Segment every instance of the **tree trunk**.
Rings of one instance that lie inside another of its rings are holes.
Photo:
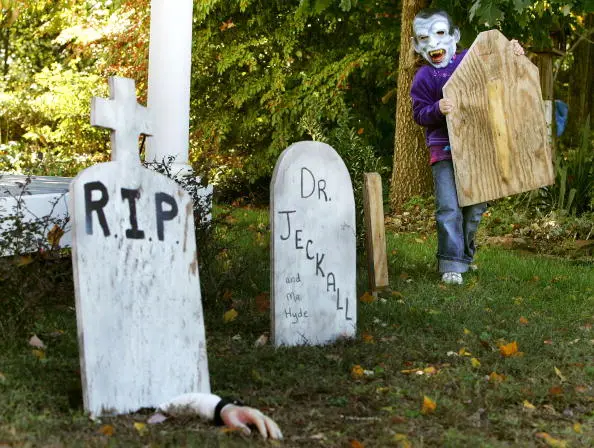
[[[581,130],[589,114],[594,120],[594,87],[592,81],[594,74],[594,44],[591,43],[593,34],[590,34],[575,47],[573,54],[574,60],[571,70],[569,82],[569,96],[568,100],[569,112],[566,132],[569,134],[569,138],[574,145],[578,143]],[[585,30],[591,30],[594,26],[594,13],[587,14],[585,22]]]
[[[428,0],[402,0],[400,56],[397,84],[396,130],[390,196],[390,203],[393,211],[398,210],[409,199],[414,196],[431,194],[432,188],[432,180],[428,152],[425,143],[423,128],[414,122],[412,112],[412,101],[410,97],[410,90],[413,78],[417,68],[416,63],[416,56],[412,48],[412,22],[418,11],[426,7]]]

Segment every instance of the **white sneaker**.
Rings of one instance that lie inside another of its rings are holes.
[[[442,279],[443,283],[448,284],[454,284],[459,285],[463,284],[463,279],[461,273],[455,272],[446,272],[442,275]]]

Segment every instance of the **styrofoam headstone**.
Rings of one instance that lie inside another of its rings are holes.
[[[136,103],[134,81],[123,78],[110,78],[111,100],[93,98],[91,114],[91,124],[112,129],[112,161],[93,166],[81,172],[71,183],[70,190],[76,306],[84,406],[92,415],[119,414],[157,405],[176,396],[191,392],[210,392],[209,380],[191,197],[171,179],[141,166],[138,155],[138,134],[150,134],[149,116],[146,109]]]
[[[273,342],[276,346],[313,345],[323,345],[344,337],[354,337],[356,330],[357,317],[356,296],[356,243],[354,198],[350,176],[343,161],[333,148],[326,144],[318,142],[300,142],[290,146],[281,155],[276,164],[271,183],[271,206],[270,211],[271,233],[271,314]]]

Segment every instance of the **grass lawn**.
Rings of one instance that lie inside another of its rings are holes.
[[[286,440],[268,445],[304,447],[533,447],[592,447],[594,443],[594,270],[592,264],[489,247],[480,250],[477,260],[479,271],[467,275],[464,286],[443,286],[435,269],[435,240],[416,234],[387,234],[391,289],[375,299],[366,294],[366,262],[359,260],[358,338],[323,347],[274,348],[269,345],[254,347],[254,342],[271,328],[267,300],[269,273],[267,221],[266,211],[242,209],[226,220],[234,232],[218,235],[226,245],[216,255],[216,263],[201,270],[212,390],[218,394],[238,397],[272,416],[282,428]],[[7,297],[1,313],[0,370],[0,446],[165,446],[238,447],[263,445],[258,436],[244,437],[193,418],[171,418],[157,425],[146,424],[150,411],[91,422],[82,411],[73,290],[69,277],[48,275],[46,283],[57,292],[50,300],[37,300],[20,328],[8,325],[17,301]],[[29,346],[29,337],[36,335],[48,346],[44,350]],[[229,309],[237,310],[237,317],[229,322],[222,318]],[[13,269],[33,269],[34,263]]]

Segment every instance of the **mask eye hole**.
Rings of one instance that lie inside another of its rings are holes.
[[[445,31],[438,31],[437,34],[441,36],[445,35]]]
[[[428,36],[424,35],[420,36],[418,38],[419,41],[423,42],[428,40]]]

